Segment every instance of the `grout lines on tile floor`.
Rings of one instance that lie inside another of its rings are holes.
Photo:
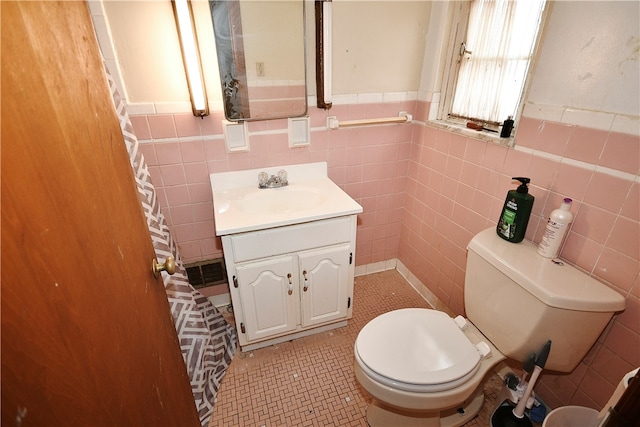
[[[367,322],[379,315],[392,310],[409,307],[431,308],[397,271],[392,270],[358,277],[355,281],[353,317],[345,327],[283,343],[245,353],[238,351],[228,370],[220,388],[209,427],[263,426],[267,427],[282,426],[367,426],[366,409],[371,399],[355,378],[353,370],[353,346],[358,333]],[[496,375],[492,375],[485,386],[485,402],[481,413],[464,427],[487,426],[502,383]]]

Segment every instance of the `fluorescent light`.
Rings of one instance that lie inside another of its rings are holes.
[[[178,29],[182,53],[187,79],[192,107],[193,115],[201,117],[209,114],[208,104],[202,71],[198,46],[197,36],[195,32],[195,28],[191,4],[189,0],[173,0],[174,12]]]

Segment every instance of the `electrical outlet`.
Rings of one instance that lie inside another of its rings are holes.
[[[256,62],[256,70],[257,76],[261,77],[265,75],[264,64],[264,62]]]

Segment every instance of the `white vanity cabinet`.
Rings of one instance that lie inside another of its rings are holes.
[[[347,319],[351,317],[355,266],[355,248],[356,214],[341,217],[261,230],[222,236],[223,248],[240,344],[244,351],[262,347],[346,325]]]
[[[349,282],[353,283],[353,276],[349,274],[353,256],[352,246],[348,243],[341,245],[307,251],[298,255],[301,287],[301,325],[305,328],[345,319],[349,316],[352,295],[349,291]]]
[[[352,313],[355,260],[356,215],[364,211],[362,207],[329,178],[326,162],[311,163],[215,173],[210,175],[213,199],[216,234],[221,237],[232,302],[240,346],[244,352],[346,325]],[[284,185],[259,189],[260,176],[280,177],[281,173],[288,177]]]
[[[293,255],[238,264],[235,266],[236,274],[233,278],[233,286],[237,288],[238,298],[233,298],[233,304],[234,310],[242,309],[242,316],[236,311],[236,319],[239,331],[246,336],[246,342],[252,342],[262,340],[275,336],[290,333],[296,330],[299,316],[299,305],[296,300],[300,295],[294,287],[294,272],[295,264]]]

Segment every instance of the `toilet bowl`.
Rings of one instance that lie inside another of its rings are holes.
[[[377,400],[368,409],[367,419],[370,425],[426,426],[431,418],[434,426],[459,425],[473,418],[481,408],[484,397],[482,393],[476,393],[481,382],[494,365],[505,359],[504,355],[471,324],[461,317],[454,319],[441,311],[416,308],[394,310],[378,317],[367,324],[360,332],[354,346],[356,379]],[[430,398],[425,399],[426,392]]]
[[[480,385],[495,365],[507,357],[523,362],[549,339],[553,344],[547,368],[567,373],[574,369],[595,341],[615,312],[624,309],[624,297],[569,265],[559,265],[538,256],[536,246],[526,241],[516,244],[499,239],[492,227],[476,235],[469,244],[465,280],[465,307],[469,320],[459,316],[455,318],[436,310],[412,308],[396,310],[376,317],[360,330],[354,346],[356,379],[374,399],[367,412],[367,419],[370,426],[460,426],[475,416],[482,406],[483,394]]]

